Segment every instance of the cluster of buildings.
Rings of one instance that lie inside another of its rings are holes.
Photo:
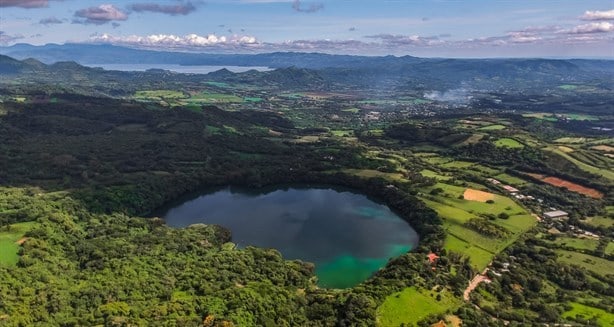
[[[499,180],[492,178],[488,178],[487,180],[494,185],[496,185],[500,187],[510,194],[510,195],[519,200],[535,200],[535,197],[528,195],[521,194],[519,190],[516,188],[512,186],[501,183]],[[536,199],[539,200],[537,201],[541,203],[544,201],[540,199]]]

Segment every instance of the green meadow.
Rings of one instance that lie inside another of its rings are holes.
[[[408,326],[412,326],[419,321],[432,314],[442,314],[452,310],[461,304],[461,300],[455,297],[449,292],[445,290],[439,292],[426,290],[419,290],[414,287],[409,287],[400,292],[389,295],[378,309],[376,321],[377,326],[385,327],[400,326],[405,323]]]
[[[20,245],[19,246],[16,242],[24,236],[24,234],[34,226],[35,222],[25,222],[23,223],[18,223],[7,226],[3,226],[0,231],[0,265],[14,265],[18,262],[19,258],[18,253]]]

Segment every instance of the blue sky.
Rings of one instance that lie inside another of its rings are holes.
[[[614,0],[420,0],[334,0],[322,1],[272,0],[55,0],[0,0],[0,45],[27,43],[38,45],[49,43],[84,42],[107,43],[143,48],[219,53],[238,52],[245,53],[283,51],[301,51],[377,55],[404,55],[448,57],[614,57]]]

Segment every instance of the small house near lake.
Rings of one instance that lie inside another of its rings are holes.
[[[544,212],[543,214],[544,218],[555,219],[561,220],[563,219],[567,219],[569,214],[567,212],[560,210],[553,210],[555,211]]]

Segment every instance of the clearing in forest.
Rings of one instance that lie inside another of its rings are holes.
[[[489,200],[494,200],[495,196],[495,195],[491,193],[467,188],[463,194],[463,198],[466,200],[474,201],[485,202]]]

